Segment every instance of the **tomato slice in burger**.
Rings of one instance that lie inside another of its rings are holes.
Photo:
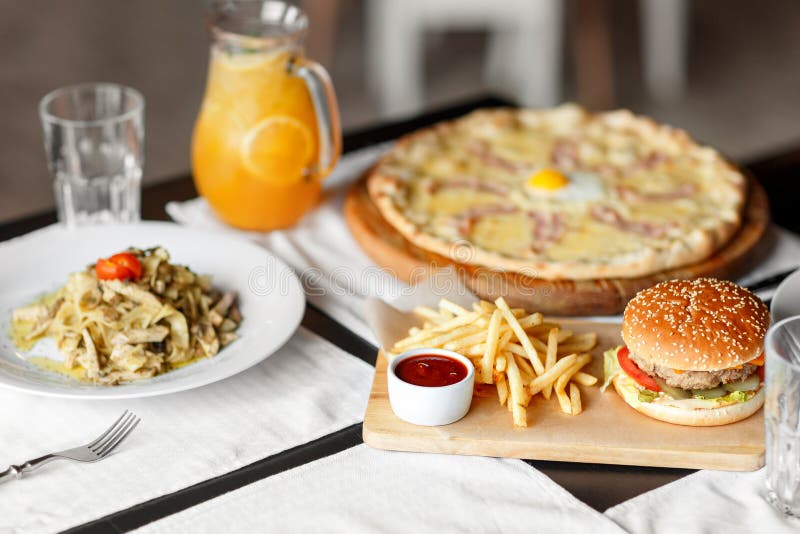
[[[661,391],[660,386],[656,383],[654,379],[641,370],[629,357],[629,349],[624,346],[619,349],[617,355],[620,366],[624,372],[639,384],[649,390],[657,392]]]
[[[139,279],[142,273],[142,265],[136,256],[127,252],[113,254],[108,260],[114,263],[125,267],[130,270],[133,279]]]
[[[132,278],[133,274],[130,269],[123,265],[113,262],[109,259],[98,259],[95,265],[95,269],[98,280],[126,280]]]

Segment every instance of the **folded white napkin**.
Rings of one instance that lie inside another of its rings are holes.
[[[610,520],[573,497],[547,477],[519,460],[379,451],[363,445],[257,482],[148,525],[137,531],[142,533],[199,532],[381,532],[385,533],[430,532],[492,532],[501,533],[528,532],[553,533],[592,532],[596,534],[624,532]]]
[[[377,342],[363,318],[363,301],[365,297],[377,296],[391,299],[407,287],[374,265],[361,250],[351,235],[342,215],[342,204],[348,185],[360,176],[390,145],[383,144],[357,151],[344,156],[335,171],[325,183],[326,198],[320,206],[305,216],[297,226],[291,229],[266,233],[244,232],[231,228],[219,220],[202,197],[183,202],[170,202],[165,209],[176,222],[193,226],[244,235],[278,255],[297,271],[306,286],[310,300],[365,339]],[[774,274],[800,266],[800,237],[776,226],[771,226],[765,239],[774,244],[754,260],[754,268],[738,281],[746,285]],[[774,288],[757,293],[764,299],[772,297]],[[613,318],[605,317],[596,319],[608,320]]]
[[[134,400],[92,401],[53,399],[0,390],[0,465],[19,463],[44,454],[84,444],[97,436],[127,408],[142,418],[142,422],[115,454],[97,463],[87,464],[57,461],[26,477],[0,485],[0,531],[27,532],[59,531],[212,478],[361,421],[372,378],[372,367],[302,328],[280,351],[253,368],[221,382],[190,391],[160,397]]]
[[[754,472],[743,472],[701,471],[622,503],[607,510],[605,514],[626,530],[635,534],[714,534],[763,533],[776,534],[800,532],[800,521],[786,518],[765,501],[764,469]]]

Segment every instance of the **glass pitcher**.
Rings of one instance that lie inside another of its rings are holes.
[[[195,126],[192,142],[192,166],[196,187],[221,219],[236,227],[252,230],[269,230],[291,226],[318,201],[321,191],[321,181],[335,166],[341,151],[341,135],[337,103],[330,78],[321,66],[303,56],[303,41],[307,27],[307,18],[299,8],[277,1],[253,0],[226,0],[213,3],[209,26],[212,40],[208,79],[204,99]]]

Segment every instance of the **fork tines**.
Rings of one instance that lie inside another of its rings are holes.
[[[125,410],[112,426],[87,446],[90,450],[102,458],[111,453],[132,431],[140,423],[140,418],[132,412]]]

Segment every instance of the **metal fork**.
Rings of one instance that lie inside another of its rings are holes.
[[[28,461],[21,465],[12,465],[0,474],[0,483],[15,478],[21,478],[23,474],[33,471],[46,464],[56,459],[66,459],[83,462],[93,462],[103,459],[116,449],[128,436],[141,420],[134,414],[126,410],[115,422],[115,423],[93,441],[86,445],[50,454]]]

